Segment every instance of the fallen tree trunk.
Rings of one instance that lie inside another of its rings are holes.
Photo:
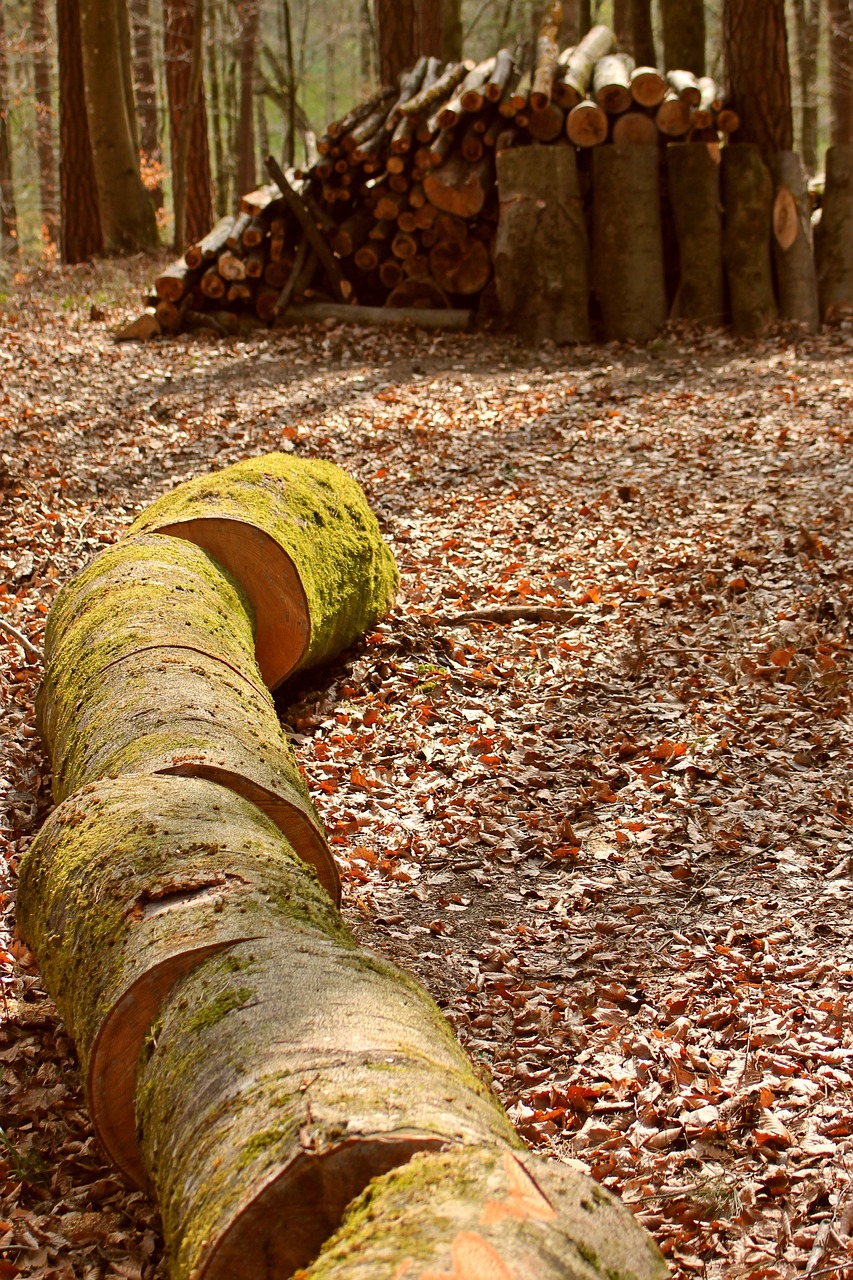
[[[815,232],[817,269],[820,301],[820,313],[823,321],[831,323],[850,313],[853,308],[853,144],[839,144],[829,148],[826,157],[826,179],[819,224]]]
[[[607,340],[646,340],[653,337],[665,321],[667,313],[661,225],[658,148],[641,145],[622,147],[610,145],[596,148],[593,154],[593,253],[594,287],[601,306],[604,334]]]
[[[816,333],[820,324],[817,279],[812,241],[807,180],[799,152],[783,151],[771,156],[770,167],[774,182],[773,227],[772,246],[780,315],[783,319],[799,323],[808,333]]]
[[[89,1106],[96,1131],[110,1158],[140,1186],[146,1181],[137,1144],[133,1101],[139,1050],[166,996],[177,981],[208,956],[257,933],[270,910],[282,910],[296,891],[304,911],[335,929],[338,918],[328,897],[273,824],[251,804],[208,781],[139,775],[102,781],[69,798],[49,816],[21,864],[17,904],[18,928],[38,959],[41,974],[76,1045]]]
[[[317,303],[290,307],[275,319],[277,325],[317,323],[333,320],[343,323],[387,328],[410,327],[451,332],[464,332],[470,330],[474,323],[474,311],[466,309],[437,309],[357,306],[345,307],[324,303]]]
[[[379,956],[358,949],[342,925],[333,930],[304,910],[295,891],[275,927],[219,957],[211,957],[173,988],[140,1066],[137,1116],[145,1165],[161,1206],[173,1280],[254,1280],[263,1275],[286,1276],[309,1263],[339,1224],[347,1204],[376,1176],[407,1162],[416,1151],[454,1144],[519,1144],[497,1098],[479,1078],[432,1001],[416,983]]]
[[[672,311],[673,316],[686,318],[713,325],[722,325],[724,317],[724,280],[720,202],[720,164],[706,146],[677,144],[668,145],[666,152],[669,192],[679,252],[679,283]]]
[[[627,1208],[578,1169],[527,1152],[488,1147],[466,1147],[438,1153],[419,1153],[411,1162],[376,1179],[348,1209],[343,1224],[301,1276],[301,1280],[416,1280],[420,1277],[485,1277],[495,1280],[555,1280],[584,1276],[584,1280],[665,1280],[670,1272],[661,1254]]]
[[[723,149],[721,173],[724,214],[723,252],[729,287],[733,327],[742,336],[758,336],[776,319],[777,313],[773,286],[770,248],[773,196],[771,177],[757,144],[730,144]]]
[[[381,538],[377,522],[358,484],[330,462],[275,453],[243,462],[178,486],[144,511],[129,530],[131,535],[143,532],[170,534],[198,544],[234,575],[252,603],[256,617],[256,656],[264,681],[273,689],[290,673],[328,661],[349,646],[390,607],[399,580],[392,556]]]

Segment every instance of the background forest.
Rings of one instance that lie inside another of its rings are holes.
[[[265,177],[261,159],[269,152],[297,165],[311,157],[314,137],[379,84],[381,59],[377,47],[377,25],[391,27],[401,6],[369,0],[204,0],[130,0],[127,41],[134,83],[133,112],[144,182],[153,195],[163,244],[174,239],[173,146],[169,124],[171,94],[172,134],[175,139],[175,100],[187,95],[193,59],[193,18],[201,17],[201,43],[195,71],[205,106],[200,127],[207,129],[214,214],[232,212],[239,196]],[[59,232],[59,66],[57,22],[67,22],[77,0],[0,0],[0,193],[6,254],[56,255]],[[847,84],[852,24],[848,0],[786,0],[787,33],[796,144],[810,173],[816,173],[831,135],[831,94]],[[614,27],[621,48],[646,61],[649,50],[635,47],[649,21],[657,64],[668,69],[681,64],[669,47],[687,22],[693,42],[704,18],[705,71],[725,83],[721,1],[701,5],[694,0],[576,0],[564,5],[563,42],[570,45],[591,23],[602,22]],[[528,0],[448,0],[425,7],[433,26],[440,22],[444,56],[480,59],[504,45],[518,52],[532,41],[543,6]],[[847,141],[844,125],[836,127],[834,141]],[[190,154],[197,153],[197,138],[185,139]]]

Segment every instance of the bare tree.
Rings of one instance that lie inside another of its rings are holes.
[[[166,0],[164,7],[165,32],[164,49],[169,104],[175,222],[175,245],[178,250],[207,234],[213,220],[210,166],[203,82],[203,0]]]
[[[30,29],[32,47],[36,117],[36,147],[38,162],[42,233],[48,243],[56,244],[59,238],[57,176],[53,134],[53,118],[51,54],[48,15],[45,0],[31,0]]]
[[[853,143],[853,0],[826,0],[829,23],[830,85],[830,138],[832,145]]]
[[[740,118],[741,126],[734,140],[758,144],[767,156],[779,151],[793,149],[793,125],[784,0],[723,0],[723,41],[729,91],[732,103]]]
[[[256,74],[256,59],[259,19],[259,0],[237,0],[237,10],[239,25],[240,100],[237,136],[237,177],[238,193],[242,194],[254,188],[256,184],[255,160],[254,101]],[[329,57],[328,66],[333,61]]]
[[[145,166],[152,176],[146,184],[158,210],[163,204],[163,193],[162,182],[156,180],[152,175],[159,173],[162,163],[162,154],[159,139],[157,107],[157,93],[153,51],[151,0],[130,0],[130,12],[134,59],[134,80],[137,114],[139,125],[139,144]]]
[[[17,217],[12,166],[12,158],[8,124],[9,101],[7,49],[3,0],[0,0],[0,250],[5,255],[16,253],[18,248]]]

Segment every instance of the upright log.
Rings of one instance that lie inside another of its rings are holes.
[[[604,335],[607,340],[648,340],[657,333],[667,316],[660,205],[659,160],[657,147],[640,145],[624,147],[608,145],[593,151],[593,252],[594,286],[601,308]]]
[[[256,657],[265,682],[274,689],[289,673],[328,661],[347,647],[387,610],[396,592],[398,577],[392,555],[381,539],[378,524],[358,484],[330,462],[276,453],[248,460],[177,487],[146,509],[130,529],[131,534],[150,530],[183,538],[198,544],[234,575],[253,604],[257,621]]]
[[[589,341],[588,302],[588,247],[574,152],[568,147],[533,146],[502,151],[497,158],[500,213],[494,255],[496,288],[502,312],[528,341],[536,343],[548,338],[558,343]]]
[[[726,146],[722,152],[722,190],[724,213],[723,253],[728,282],[734,330],[744,336],[758,336],[776,319],[777,313],[773,285],[770,247],[773,204],[773,187],[771,177],[757,144],[741,143]]]
[[[820,325],[817,279],[812,240],[807,179],[799,152],[787,151],[771,156],[770,167],[774,183],[773,226],[772,245],[780,315],[784,319],[796,322],[808,332],[815,333]]]
[[[820,303],[820,314],[823,321],[832,323],[853,310],[853,143],[830,146],[826,156],[826,182],[819,223],[815,232],[817,268]]]
[[[699,145],[670,144],[666,150],[669,193],[678,244],[679,264],[679,282],[672,315],[719,326],[724,321],[724,281],[720,200],[720,161],[707,146]]]
[[[467,1277],[494,1280],[580,1280],[667,1280],[669,1268],[651,1239],[622,1204],[576,1168],[527,1152],[468,1146],[439,1153],[421,1152],[408,1164],[373,1181],[362,1196],[349,1207],[341,1228],[325,1245],[316,1261],[300,1275],[300,1280],[432,1280]]]

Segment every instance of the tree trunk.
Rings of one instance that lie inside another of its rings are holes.
[[[666,148],[670,200],[678,244],[679,262],[679,282],[672,315],[720,326],[724,318],[724,285],[722,243],[722,222],[720,210],[720,160],[703,145],[671,144]]]
[[[731,107],[737,112],[740,122],[734,141],[759,145],[766,158],[778,151],[793,149],[793,125],[784,0],[723,0],[723,40]]]
[[[651,14],[651,0],[630,0],[630,8],[633,54],[636,64],[640,67],[656,67],[657,61]]]
[[[155,214],[151,199],[141,180],[132,124],[128,115],[123,46],[123,25],[118,7],[126,4],[126,0],[80,0],[80,28],[86,107],[105,252],[110,254],[153,250],[158,242]]]
[[[59,87],[60,163],[60,240],[62,261],[67,264],[83,262],[103,252],[104,243],[90,134],[85,100],[79,0],[57,0],[57,23]]]
[[[33,54],[34,90],[36,113],[36,150],[38,159],[42,233],[47,243],[54,245],[59,241],[58,198],[56,164],[53,139],[53,104],[51,86],[51,52],[48,16],[45,0],[31,0],[31,38]]]
[[[815,235],[817,268],[821,318],[826,322],[834,322],[853,312],[853,143],[829,147],[826,158],[826,184],[820,219]]]
[[[589,1177],[573,1168],[528,1152],[497,1148],[469,1147],[444,1152],[418,1154],[408,1165],[377,1178],[347,1210],[342,1226],[303,1274],[303,1280],[386,1280],[404,1276],[457,1277],[526,1280],[562,1280],[582,1274],[589,1280],[665,1280],[670,1271],[657,1249],[619,1200],[591,1183]]]
[[[705,76],[705,9],[704,0],[661,0],[661,12],[663,28],[664,54],[664,65],[667,70],[687,70],[698,76]]]
[[[11,144],[8,123],[9,93],[4,11],[4,0],[0,0],[0,253],[5,256],[18,253],[17,215],[14,188]]]
[[[613,0],[613,28],[619,50],[633,56],[633,34],[631,16],[631,5],[630,0]]]
[[[463,49],[463,29],[461,9],[461,0],[441,0],[442,24],[442,46],[440,56],[443,62],[455,62],[462,59]]]
[[[773,212],[773,255],[781,318],[797,323],[810,333],[816,332],[820,323],[817,283],[812,240],[807,183],[800,154],[793,152],[780,152],[770,160],[775,192]]]
[[[210,12],[210,36],[207,43],[208,77],[211,111],[211,128],[214,150],[214,200],[217,214],[221,217],[225,216],[230,208],[228,172],[225,159],[225,149],[223,137],[223,106],[220,86],[219,63],[220,42],[219,29],[221,22],[218,3],[213,3]]]
[[[201,239],[213,223],[211,180],[204,93],[198,69],[196,73],[198,89],[191,104],[189,99],[191,74],[195,63],[194,52],[200,49],[201,29],[196,30],[196,7],[201,8],[202,0],[164,0],[164,52],[169,108],[173,179],[173,192],[184,206],[183,218],[178,216],[180,211],[176,209],[175,246],[179,252],[185,244]],[[187,111],[191,112],[188,130],[183,121]],[[181,151],[186,152],[186,165],[181,164]]]
[[[829,23],[830,97],[830,145],[845,145],[853,142],[853,0],[826,0]]]
[[[339,1224],[346,1206],[376,1176],[407,1162],[415,1152],[456,1144],[501,1144],[510,1150],[519,1142],[499,1103],[471,1066],[434,1003],[416,983],[378,955],[359,950],[343,924],[322,919],[295,889],[277,921],[261,921],[255,940],[234,945],[224,957],[212,956],[177,984],[167,1001],[141,1060],[136,1105],[144,1164],[162,1207],[165,1234],[175,1276],[205,1275],[206,1280],[247,1280],[265,1275],[286,1276],[309,1263]]]
[[[329,462],[272,454],[231,466],[210,476],[200,476],[165,495],[142,513],[129,532],[155,531],[172,534],[197,543],[233,574],[253,604],[257,621],[256,657],[266,684],[273,689],[290,673],[328,661],[346,648],[387,610],[397,588],[397,572],[390,552],[381,539],[377,523],[358,484]],[[306,530],[306,512],[310,512],[310,532]]]
[[[773,286],[770,247],[773,201],[773,187],[769,171],[762,159],[760,148],[754,144],[735,144],[724,147],[722,154],[722,189],[724,213],[724,254],[734,329],[743,336],[759,336],[777,316]]]
[[[816,92],[820,15],[820,0],[792,0],[796,27],[797,45],[797,58],[800,105],[800,148],[807,173],[814,174],[818,167],[817,148],[817,103]]]
[[[531,146],[503,151],[496,158],[501,209],[494,253],[497,293],[503,315],[527,341],[536,344],[547,338],[557,343],[589,341],[588,243],[574,153],[570,147]]]
[[[17,924],[38,958],[41,973],[75,1042],[93,1122],[106,1151],[127,1176],[142,1185],[145,1177],[137,1144],[133,1102],[138,1056],[150,1027],[173,985],[205,958],[255,934],[271,902],[286,905],[294,890],[320,920],[338,921],[329,898],[274,825],[256,807],[212,782],[187,778],[139,775],[101,780],[69,798],[48,817],[21,866]]]
[[[252,190],[256,185],[255,157],[256,153],[254,123],[254,100],[256,57],[260,9],[259,0],[238,0],[237,8],[240,27],[239,50],[240,74],[240,104],[237,136],[238,140],[238,161],[237,184],[240,193]],[[327,59],[328,66],[332,59]]]
[[[594,287],[601,307],[604,335],[607,340],[645,340],[654,336],[666,319],[667,309],[664,277],[658,148],[650,146],[611,147],[597,147],[593,153],[593,249]]]
[[[443,5],[437,0],[375,0],[374,9],[380,80],[382,84],[395,84],[402,72],[412,66],[422,54],[443,57],[444,39]]]
[[[143,166],[148,174],[147,185],[156,208],[160,209],[163,205],[162,166],[162,154],[159,139],[157,107],[157,96],[152,34],[151,0],[131,0],[130,11],[131,27],[133,40],[136,100],[136,110],[139,123],[139,144],[143,159]]]

